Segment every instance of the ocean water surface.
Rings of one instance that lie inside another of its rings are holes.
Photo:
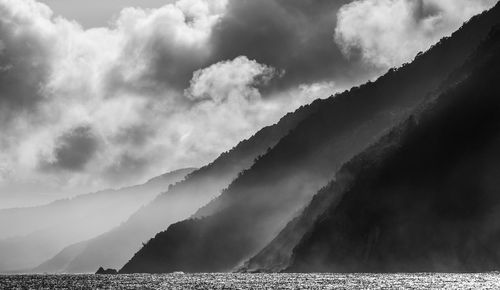
[[[500,289],[500,273],[465,274],[422,273],[416,274],[175,274],[153,275],[119,275],[115,276],[101,275],[8,275],[0,276],[0,289]]]

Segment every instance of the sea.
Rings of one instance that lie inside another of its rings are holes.
[[[410,289],[500,289],[500,273],[492,273],[462,274],[432,273],[404,274],[226,274],[184,274],[180,273],[174,274],[150,275],[143,274],[137,275],[8,275],[0,276],[0,289],[260,289]]]

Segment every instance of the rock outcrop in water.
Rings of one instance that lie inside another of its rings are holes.
[[[500,22],[500,5],[471,21],[450,38],[444,40],[427,52],[417,57],[413,63],[396,70],[392,70],[375,82],[325,100],[314,102],[318,110],[305,118],[273,148],[255,162],[249,170],[242,172],[223,194],[198,213],[197,218],[184,221],[173,225],[150,241],[121,269],[122,273],[146,272],[155,273],[179,271],[194,272],[229,271],[266,246],[276,235],[310,200],[315,193],[328,182],[342,164],[363,150],[397,123],[407,117],[432,92],[439,88],[448,77],[474,50],[495,23]],[[285,260],[311,222],[297,223],[301,230],[290,239],[278,237],[279,245],[269,251],[276,254],[277,267],[282,267],[280,259]],[[315,220],[315,211],[311,211],[311,220]]]
[[[105,269],[102,267],[100,267],[96,272],[95,274],[98,275],[114,275],[118,274],[117,270],[113,269]]]
[[[360,155],[343,168],[353,176],[348,185],[340,192],[342,199],[337,203],[331,203],[326,211],[318,218],[294,250],[288,272],[462,272],[495,271],[500,269],[500,142],[500,25],[491,32],[489,37],[479,48],[474,56],[454,75],[460,75],[464,78],[456,84],[452,84],[433,101],[375,145],[372,150],[382,149],[383,154],[375,155],[368,151]]]

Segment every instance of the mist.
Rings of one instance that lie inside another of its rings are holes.
[[[282,233],[308,209],[320,190],[333,183],[341,166],[367,148],[403,120],[445,81],[454,68],[471,54],[494,21],[486,21],[472,33],[451,34],[474,15],[494,6],[495,0],[464,1],[356,0],[329,1],[237,0],[174,0],[163,3],[107,2],[94,16],[54,0],[0,0],[0,272],[25,272],[92,273],[100,267],[119,269],[123,272],[218,271],[265,268],[270,265],[246,263],[267,248],[278,237],[291,251],[300,240]],[[312,225],[305,222],[300,232]],[[447,42],[454,50],[442,48]]]
[[[5,272],[14,271],[29,272],[38,265],[51,258],[64,248],[72,244],[90,239],[110,230],[127,220],[130,215],[153,200],[163,189],[184,179],[186,175],[195,169],[186,169],[163,175],[149,181],[142,185],[116,190],[110,190],[86,194],[70,199],[60,200],[43,206],[13,209],[0,210],[0,271]]]

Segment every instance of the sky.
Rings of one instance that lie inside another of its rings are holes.
[[[155,0],[43,0],[0,0],[0,207],[26,205],[98,190],[138,184],[150,178],[178,168],[203,166],[265,126],[277,122],[282,115],[318,98],[324,98],[377,77],[391,67],[403,64],[458,28],[472,16],[495,5],[496,0],[186,0],[159,1]]]
[[[146,9],[159,8],[169,3],[176,2],[172,0],[91,0],[41,0],[40,2],[47,4],[56,14],[61,15],[68,19],[77,21],[86,28],[100,27],[109,25],[113,20],[117,18],[122,9],[129,7],[136,7]]]

